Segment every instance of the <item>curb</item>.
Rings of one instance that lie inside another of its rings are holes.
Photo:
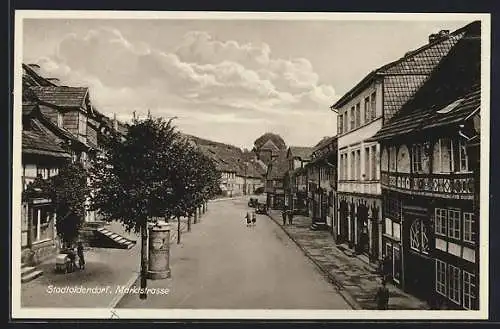
[[[210,203],[211,203],[223,201],[235,200],[239,199],[243,199],[243,196],[237,196],[239,197],[223,198],[216,199],[210,200],[207,201]]]
[[[327,270],[317,261],[314,258],[302,245],[298,243],[294,237],[284,228],[280,225],[278,221],[270,215],[268,213],[268,217],[272,219],[285,233],[299,248],[312,262],[323,274],[329,281],[335,285],[339,293],[346,302],[355,310],[362,310],[362,308],[352,295],[347,291],[345,289],[343,285],[339,281],[336,277]]]

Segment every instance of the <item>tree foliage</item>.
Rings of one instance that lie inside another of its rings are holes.
[[[85,204],[90,194],[90,189],[87,179],[88,175],[87,171],[79,161],[73,163],[68,163],[59,170],[58,174],[47,179],[37,178],[27,189],[22,195],[25,200],[38,197],[46,197],[50,199],[54,208],[56,215],[56,227],[57,233],[65,243],[72,243],[77,238],[85,217],[86,208]]]
[[[124,139],[110,138],[104,153],[95,163],[92,170],[92,186],[95,191],[92,200],[92,207],[102,214],[107,221],[117,220],[123,223],[126,229],[139,232],[145,221],[154,222],[159,217],[171,218],[185,216],[210,196],[217,179],[213,163],[206,158],[183,137],[172,124],[172,120],[166,121],[160,118],[156,119],[149,117],[147,119],[137,120],[130,126]]]

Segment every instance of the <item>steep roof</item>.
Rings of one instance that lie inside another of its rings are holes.
[[[243,153],[241,149],[235,146],[223,143],[213,141],[201,138],[196,136],[190,135],[185,135],[188,139],[196,144],[202,151],[205,154],[214,160],[216,166],[219,171],[233,172],[238,173],[242,170],[239,164],[243,163],[242,159]]]
[[[291,157],[296,157],[306,161],[307,160],[309,160],[312,154],[313,149],[312,147],[296,146],[290,146],[288,152],[288,156]]]
[[[84,87],[77,87],[57,86],[43,87],[38,86],[29,88],[35,93],[37,98],[42,102],[54,105],[58,107],[65,108],[81,108],[85,106],[85,99],[88,93],[88,88]]]
[[[43,77],[34,69],[29,65],[23,63],[22,65],[23,71],[23,85],[30,86],[55,86],[57,85],[48,79]]]
[[[437,68],[428,80],[408,103],[404,105],[399,113],[386,124],[382,128],[371,140],[383,140],[428,129],[441,127],[462,121],[472,112],[480,107],[480,55],[481,51],[480,36],[480,31],[472,31],[455,46]]]
[[[405,104],[397,101],[408,99],[399,93],[404,93],[405,90],[409,90],[408,85],[421,85],[428,75],[430,75],[436,66],[441,60],[452,49],[455,44],[465,36],[466,32],[472,29],[477,29],[481,22],[477,21],[465,26],[444,37],[439,38],[413,51],[408,52],[401,58],[385,65],[371,72],[334,104],[331,108],[338,108],[348,103],[351,99],[355,97],[378,76],[402,76],[406,75],[405,79],[398,79],[397,83],[389,88],[396,89],[393,94],[395,99],[384,99],[384,102],[393,107],[397,107]]]
[[[71,158],[71,155],[58,145],[55,140],[51,138],[46,134],[42,131],[38,130],[22,130],[22,154],[30,154],[45,155],[54,157],[65,158]]]
[[[259,149],[259,151],[264,150],[269,150],[273,152],[273,153],[281,151],[279,149],[274,142],[270,139],[269,138]]]

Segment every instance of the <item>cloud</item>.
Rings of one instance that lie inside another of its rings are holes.
[[[94,104],[105,113],[120,113],[126,118],[133,110],[146,112],[149,108],[155,115],[165,115],[172,112],[184,111],[185,117],[202,122],[260,124],[273,120],[280,122],[291,122],[306,115],[323,115],[329,112],[328,107],[338,98],[332,85],[319,85],[319,77],[310,61],[304,58],[274,58],[268,44],[239,43],[233,40],[217,40],[207,32],[199,31],[187,33],[172,51],[167,52],[144,43],[127,40],[116,28],[100,27],[81,35],[68,34],[60,42],[54,55],[50,57],[39,58],[37,62],[47,76],[59,78],[64,85],[89,85]]]

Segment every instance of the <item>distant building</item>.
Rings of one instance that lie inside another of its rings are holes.
[[[307,165],[308,188],[309,210],[309,214],[312,219],[312,229],[327,229],[333,233],[333,228],[335,224],[334,218],[337,216],[333,213],[335,208],[334,202],[336,197],[337,143],[337,136],[332,137],[325,137],[316,145],[312,149],[311,161]]]
[[[283,151],[280,151],[273,161],[270,162],[267,168],[265,192],[267,196],[267,204],[269,208],[274,209],[284,209],[285,205],[285,201],[284,178],[288,170],[287,150]]]
[[[307,186],[305,180],[298,179],[303,171],[307,163],[311,160],[311,156],[313,149],[310,147],[289,146],[287,153],[288,169],[284,179],[285,197],[285,203],[286,207],[300,213],[307,209]]]

